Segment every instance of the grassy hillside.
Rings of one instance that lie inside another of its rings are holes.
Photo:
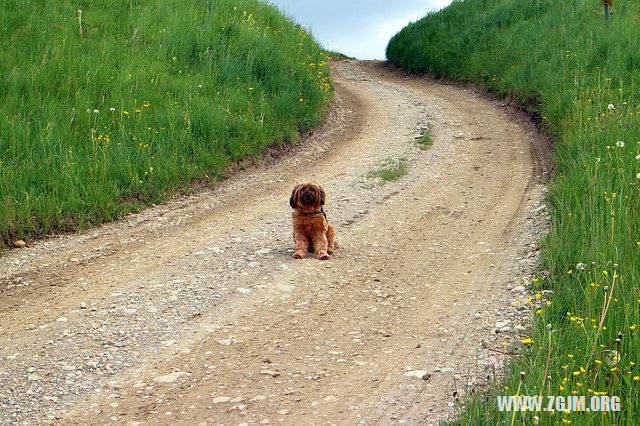
[[[599,414],[583,412],[527,413],[499,413],[494,398],[474,397],[469,403],[461,423],[483,424],[532,422],[537,415],[541,424],[632,424],[640,414],[640,320],[640,30],[640,3],[614,1],[612,23],[607,27],[600,0],[555,1],[549,0],[457,0],[448,7],[406,27],[390,41],[387,52],[390,61],[410,71],[426,71],[438,77],[472,81],[500,94],[514,96],[524,107],[541,116],[555,138],[556,170],[549,197],[553,215],[551,232],[544,242],[542,273],[534,280],[530,307],[534,319],[530,337],[513,349],[529,367],[514,360],[505,383],[497,384],[492,394],[587,396],[603,394],[621,397],[621,411]]]
[[[221,177],[229,165],[245,157],[258,154],[268,145],[295,141],[298,133],[319,124],[333,94],[327,57],[312,37],[269,5],[253,0],[4,0],[0,6],[0,223],[0,248],[16,239],[42,235],[55,230],[74,230],[114,218],[141,205],[163,199],[173,191],[186,187],[193,179]]]

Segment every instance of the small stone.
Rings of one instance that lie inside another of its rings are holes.
[[[247,406],[243,404],[239,404],[239,405],[232,406],[228,411],[244,411],[247,407]]]
[[[64,371],[75,371],[76,369],[76,367],[72,365],[69,365],[65,364],[61,366],[61,369]]]
[[[272,377],[276,377],[280,376],[280,373],[275,371],[269,370],[264,370],[260,372],[263,375],[267,375]]]
[[[237,288],[237,290],[238,292],[244,294],[251,293],[252,291],[251,289],[243,288],[244,287],[241,287]]]
[[[286,415],[290,413],[290,411],[285,409],[281,410],[279,410],[278,409],[277,414],[283,415]]]
[[[431,376],[427,371],[421,370],[410,370],[412,371],[408,371],[403,375],[406,377],[414,377],[419,378],[424,380],[428,380]]]
[[[232,340],[230,339],[221,339],[217,341],[217,343],[223,345],[227,346],[232,344]]]
[[[220,397],[216,397],[212,399],[213,404],[219,404],[228,402],[232,399],[229,397],[222,396]]]
[[[260,266],[260,263],[256,261],[252,261],[248,263],[248,266],[251,268],[256,268]]]
[[[515,287],[511,290],[513,294],[514,293],[520,293],[525,291],[525,287],[520,285]]]
[[[286,264],[281,264],[280,267],[281,270],[288,270],[289,268],[290,267]]]
[[[339,400],[337,399],[339,398],[333,395],[328,395],[330,396],[326,396],[324,399],[325,402],[331,402]]]
[[[262,401],[266,400],[266,396],[262,395],[258,395],[250,400],[250,402],[254,403],[252,402]]]
[[[27,376],[28,381],[37,381],[42,379],[42,377],[36,374],[31,374]]]
[[[56,320],[58,322],[66,322],[69,320],[65,317],[61,317]]]
[[[15,248],[24,248],[26,245],[25,241],[21,240],[15,240],[13,244]]]
[[[175,382],[178,378],[184,375],[189,375],[189,373],[183,372],[173,372],[173,373],[163,376],[156,377],[154,380],[155,382],[166,383],[171,383]]]
[[[87,304],[84,302],[83,301],[80,305],[81,310],[82,309],[86,309],[87,308]]]

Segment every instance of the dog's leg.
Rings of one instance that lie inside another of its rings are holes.
[[[325,233],[321,233],[321,234],[313,236],[313,245],[315,250],[314,252],[319,260],[327,260],[329,257],[327,250],[328,248],[328,244],[327,237]]]
[[[309,241],[307,237],[299,233],[295,232],[294,231],[293,236],[296,247],[293,257],[297,259],[301,259],[305,257],[309,249]]]
[[[329,223],[328,228],[326,234],[328,244],[327,253],[330,255],[332,255],[336,247],[335,246],[335,234],[336,236],[335,228],[331,225]]]

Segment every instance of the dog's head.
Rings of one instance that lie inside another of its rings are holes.
[[[307,182],[296,185],[293,190],[290,199],[290,204],[293,209],[318,209],[325,204],[325,192],[316,182]]]

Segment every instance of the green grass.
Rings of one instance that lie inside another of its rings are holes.
[[[418,140],[417,138],[416,142],[419,146],[421,150],[427,150],[433,143],[433,141],[430,128],[426,127],[423,131],[422,129],[422,135]]]
[[[327,56],[311,36],[271,6],[255,0],[99,0],[4,0],[0,9],[0,249],[14,240],[38,237],[56,231],[77,230],[112,219],[146,204],[163,200],[176,191],[187,189],[193,180],[218,180],[239,160],[258,156],[266,146],[295,142],[298,134],[320,123],[333,95]]]
[[[379,178],[381,184],[398,179],[403,176],[407,174],[407,164],[405,158],[399,159],[387,159],[383,161],[382,167],[381,167],[368,173],[368,178]]]
[[[501,95],[512,96],[543,122],[555,141],[555,174],[548,193],[552,214],[552,230],[543,243],[542,264],[531,290],[542,295],[528,303],[533,316],[529,342],[506,349],[517,354],[528,366],[512,361],[503,379],[467,400],[459,424],[531,424],[537,415],[541,424],[635,424],[640,412],[640,367],[633,363],[640,363],[640,181],[638,156],[640,152],[640,3],[615,1],[611,25],[606,25],[600,1],[504,0],[454,1],[449,7],[406,27],[391,40],[386,51],[390,61],[409,71],[426,71],[432,75],[477,83]],[[495,396],[517,393],[527,395],[584,395],[588,398],[598,392],[621,397],[621,411],[605,413],[572,412],[510,413],[497,411]],[[611,302],[606,310],[605,299]],[[621,356],[615,361],[615,351]]]

